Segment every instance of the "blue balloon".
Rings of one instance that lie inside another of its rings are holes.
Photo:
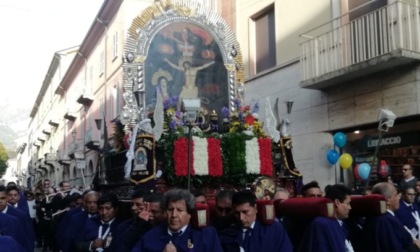
[[[361,163],[358,168],[358,173],[359,175],[362,180],[367,180],[369,176],[371,170],[371,166],[369,164],[365,163]]]
[[[334,164],[338,161],[339,157],[339,153],[335,150],[334,149],[330,149],[329,151],[328,149],[327,155],[327,159],[330,164]]]
[[[333,139],[334,139],[334,143],[337,147],[342,148],[346,143],[346,136],[345,134],[341,132],[337,132],[336,134],[335,132]]]

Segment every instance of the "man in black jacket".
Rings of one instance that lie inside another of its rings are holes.
[[[152,193],[144,198],[143,206],[143,210],[139,212],[138,216],[134,220],[130,226],[121,232],[121,233],[115,242],[115,246],[119,252],[130,252],[135,245],[143,236],[149,230],[156,225],[161,223],[165,220],[163,211],[160,206],[163,196],[161,193]]]

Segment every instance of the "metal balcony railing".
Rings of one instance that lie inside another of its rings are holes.
[[[340,17],[330,22],[301,35],[302,41],[300,45],[301,53],[300,57],[301,67],[301,82],[303,82],[374,58],[382,55],[389,54],[398,50],[405,50],[418,53],[420,52],[420,8],[414,4],[417,1],[398,1],[367,14],[356,19],[351,20],[348,14]]]

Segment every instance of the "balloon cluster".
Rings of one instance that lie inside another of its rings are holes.
[[[359,180],[366,180],[369,178],[370,170],[371,172],[371,167],[369,164],[365,163],[360,163],[355,166],[354,171],[355,178],[356,178]]]
[[[337,161],[339,162],[340,166],[344,169],[348,169],[352,166],[353,160],[352,156],[348,153],[344,153],[340,156],[338,152],[334,149],[330,149],[327,153],[327,158],[328,162],[332,165],[337,163]],[[345,146],[347,139],[345,134],[341,132],[338,132],[334,134],[333,138],[335,146],[342,148]]]

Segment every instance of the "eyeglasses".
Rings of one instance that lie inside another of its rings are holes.
[[[411,170],[407,168],[403,168],[405,169],[402,169],[402,171],[406,171]]]
[[[417,194],[413,193],[406,193],[407,196],[415,196]]]

